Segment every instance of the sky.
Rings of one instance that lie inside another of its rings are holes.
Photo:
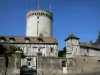
[[[55,37],[57,39],[59,44],[58,45],[59,50],[62,50],[65,45],[65,41],[64,41],[70,33],[74,33],[73,34],[80,38],[80,41],[85,42],[89,42],[91,40],[95,41],[97,38],[98,33],[100,30],[100,0],[41,0],[39,1],[40,7],[38,8],[48,10],[50,9],[50,3],[52,7],[53,19],[53,37]],[[33,10],[36,9],[37,5],[37,0],[0,0],[0,35],[11,36],[25,36],[26,34],[26,15],[29,10]]]

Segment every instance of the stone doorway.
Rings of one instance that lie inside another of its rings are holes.
[[[27,64],[22,66],[21,65],[20,71],[20,75],[37,75],[37,57],[35,56],[28,56],[26,57],[27,61]]]

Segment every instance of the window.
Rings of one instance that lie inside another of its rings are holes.
[[[38,14],[41,15],[41,13]]]
[[[62,61],[62,67],[66,67],[66,61]]]
[[[36,16],[36,13],[35,14]]]
[[[38,52],[40,52],[40,49],[38,49]]]
[[[39,16],[37,16],[37,19],[39,19]]]
[[[33,47],[33,53],[32,51],[33,54],[36,53],[37,47]]]
[[[10,40],[11,43],[15,42],[13,41],[15,40]]]
[[[30,66],[30,62],[28,62],[28,66]]]
[[[0,42],[5,42],[6,40],[6,38],[4,37],[0,37]]]
[[[51,52],[53,52],[53,48],[51,48]]]
[[[32,58],[27,58],[28,63],[30,61],[31,61]]]
[[[9,37],[10,42],[12,43],[16,40],[15,39],[14,37]]]
[[[100,60],[97,61],[100,62]]]
[[[30,42],[30,38],[29,37],[25,37],[25,41],[26,43]]]

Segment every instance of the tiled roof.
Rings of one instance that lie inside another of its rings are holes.
[[[11,37],[13,40],[13,37],[15,41],[12,43],[26,43],[26,40],[24,39],[28,38],[29,39],[29,43],[41,43],[39,40],[39,38],[41,38],[43,40],[42,43],[54,43],[58,43],[56,39],[51,37],[31,37],[21,36],[0,36],[1,39],[2,37],[6,39],[7,40],[9,40]]]
[[[100,45],[96,45],[89,43],[84,42],[80,42],[80,46],[82,47],[86,47],[91,48],[100,49]]]
[[[77,37],[72,33],[68,34],[70,35],[64,40],[66,41],[73,38],[76,39],[80,39]]]

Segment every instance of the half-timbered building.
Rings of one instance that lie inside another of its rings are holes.
[[[66,48],[67,52],[66,50],[67,54],[66,52],[66,57],[70,57],[81,56],[100,56],[100,45],[98,44],[96,44],[91,41],[89,43],[85,42],[80,42],[78,37],[77,37],[73,34],[72,33],[70,34],[69,35],[65,40],[66,44]]]

